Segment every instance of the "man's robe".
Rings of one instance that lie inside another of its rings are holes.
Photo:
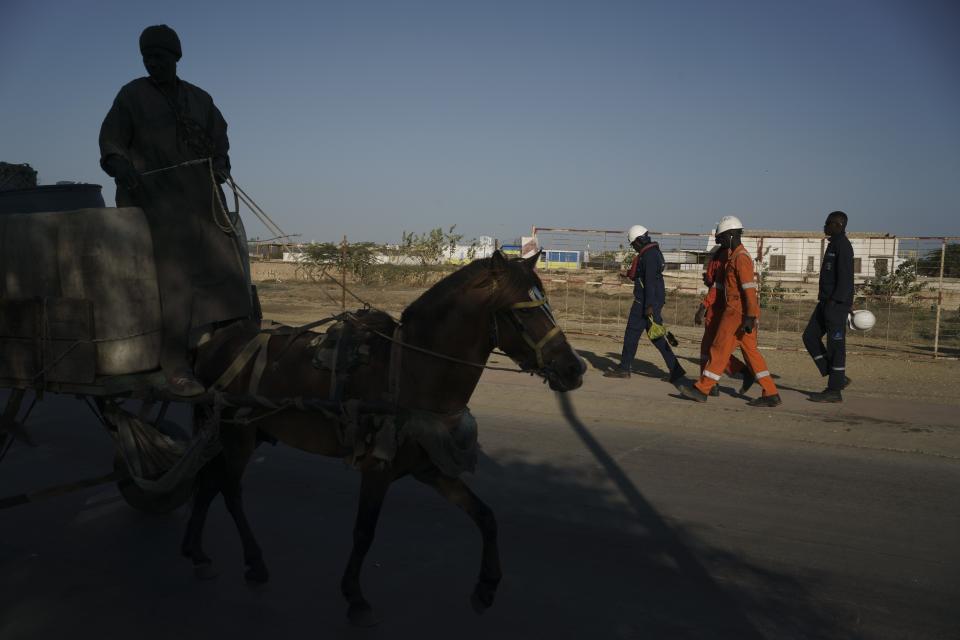
[[[207,162],[142,176],[140,187],[129,191],[118,182],[116,198],[118,206],[139,206],[145,211],[151,227],[162,304],[164,311],[165,352],[179,342],[181,351],[185,353],[187,335],[190,329],[220,321],[247,316],[251,313],[246,263],[244,230],[237,215],[232,220],[240,238],[220,228],[225,222],[217,201],[223,197]],[[100,134],[101,165],[108,174],[115,175],[116,155],[126,159],[141,173],[173,166],[190,160],[212,158],[214,172],[229,172],[227,124],[209,95],[201,89],[178,79],[175,98],[169,99],[150,78],[139,78],[121,88],[103,123]]]

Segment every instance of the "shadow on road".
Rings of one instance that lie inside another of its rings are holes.
[[[732,552],[703,544],[695,533],[665,520],[567,404],[563,408],[571,427],[597,464],[587,466],[531,458],[532,452],[502,450],[482,458],[478,474],[467,480],[498,515],[504,579],[494,608],[477,618],[467,603],[480,561],[480,538],[471,522],[427,487],[408,479],[391,488],[363,577],[369,597],[385,616],[380,629],[360,634],[346,626],[338,582],[349,551],[359,476],[340,462],[281,447],[260,446],[245,482],[249,518],[272,570],[272,581],[265,589],[251,593],[243,584],[240,550],[233,524],[218,500],[206,531],[207,547],[223,574],[214,581],[196,581],[177,550],[187,514],[183,509],[165,517],[148,517],[132,510],[110,489],[71,495],[3,514],[0,532],[0,638],[70,637],[76,639],[133,636],[146,640],[164,638],[357,637],[479,640],[685,638],[847,638],[833,611],[811,600],[812,579],[796,580],[758,566]],[[75,478],[109,463],[112,449],[95,424],[67,423],[48,414],[37,421],[44,447],[13,449],[3,477],[25,487],[41,485],[51,473]]]
[[[732,553],[706,547],[681,527],[668,524],[644,497],[619,465],[577,416],[567,393],[556,395],[569,425],[587,448],[626,502],[635,533],[624,544],[583,549],[597,566],[604,566],[606,576],[591,587],[611,599],[630,597],[634,616],[596,637],[711,638],[836,638],[847,637],[819,605],[814,605],[804,586],[794,579],[753,565]],[[563,482],[567,492],[585,492],[587,487],[575,488],[559,477],[553,482]],[[609,502],[612,497],[595,495],[589,500]],[[723,575],[724,585],[718,584],[712,574]]]
[[[577,349],[577,353],[589,362],[592,367],[602,372],[619,366],[620,358],[620,353],[608,352],[604,355],[600,355],[590,351],[582,349]],[[631,373],[635,375],[640,375],[653,378],[660,379],[666,376],[666,371],[661,369],[652,363],[640,360],[635,358],[631,366]]]

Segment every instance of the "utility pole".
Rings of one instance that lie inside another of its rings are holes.
[[[341,308],[342,312],[345,312],[346,302],[346,279],[347,257],[347,236],[344,234],[341,247]]]

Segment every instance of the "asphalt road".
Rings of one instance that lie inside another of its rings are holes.
[[[673,398],[667,384],[647,375],[613,382],[591,372],[583,389],[571,395],[573,412],[566,419],[554,395],[534,379],[494,372],[484,377],[473,402],[484,452],[478,472],[468,482],[498,515],[504,576],[495,606],[481,617],[472,612],[468,598],[479,567],[480,536],[465,516],[415,480],[402,480],[391,489],[363,575],[365,591],[384,619],[375,630],[350,629],[337,585],[349,550],[359,476],[340,462],[281,447],[261,446],[245,480],[247,510],[272,572],[271,584],[253,591],[243,583],[240,544],[221,501],[214,504],[206,532],[207,549],[222,573],[212,581],[197,581],[178,550],[186,509],[158,518],[133,511],[110,485],[0,512],[0,640],[51,638],[525,638],[960,638],[960,424],[954,404],[912,406],[900,398],[850,392],[843,406],[812,405],[797,391],[785,390],[782,408],[754,411],[730,394],[702,406]],[[49,397],[35,409],[30,426],[40,447],[15,446],[0,466],[0,497],[110,471],[111,441],[81,402],[67,397]]]

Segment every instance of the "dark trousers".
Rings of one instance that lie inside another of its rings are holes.
[[[629,370],[636,354],[641,336],[650,326],[650,322],[644,312],[644,305],[634,301],[629,314],[623,342],[623,348],[621,356],[620,369]],[[661,337],[651,342],[661,354],[667,367],[668,372],[672,375],[678,370],[679,366],[677,360],[665,338]],[[658,323],[662,323],[660,308],[654,307],[653,319]]]
[[[848,308],[843,305],[819,301],[813,312],[803,334],[803,342],[822,376],[829,376],[827,388],[833,390],[842,390],[845,377],[845,338],[847,326]],[[826,335],[826,346],[822,341]]]

